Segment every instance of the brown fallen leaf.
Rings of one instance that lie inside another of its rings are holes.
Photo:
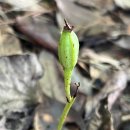
[[[57,40],[59,37],[58,31],[55,27],[51,22],[49,23],[44,17],[40,17],[40,15],[38,19],[38,17],[34,18],[35,17],[31,18],[26,18],[18,17],[16,20],[16,25],[15,25],[17,29],[30,39],[30,40],[32,43],[41,45],[42,47],[54,53],[55,54],[57,54]]]
[[[66,102],[64,90],[64,83],[63,78],[59,71],[59,68],[62,66],[58,66],[59,63],[58,62],[54,55],[53,55],[50,53],[44,50],[45,51],[42,51],[39,55],[39,60],[41,64],[45,71],[44,77],[42,77],[39,81],[40,86],[43,93],[50,97],[62,102]]]
[[[100,0],[86,0],[88,1],[84,0],[75,0],[75,2],[79,5],[83,7],[90,8],[90,10],[94,10],[99,11],[102,13],[103,13],[108,10],[110,10],[113,6],[113,0],[104,0],[106,1]]]
[[[79,61],[84,61],[85,63],[85,59],[87,63],[87,59],[88,59],[90,63],[104,63],[109,64],[117,69],[120,69],[120,62],[113,58],[108,56],[109,55],[98,54],[93,51],[93,50],[86,48],[84,48],[81,52],[79,57]]]
[[[109,110],[111,109],[114,103],[121,94],[121,92],[125,89],[127,82],[127,76],[126,72],[122,70],[119,70],[114,72],[111,74],[111,78],[110,76],[109,79],[105,84],[103,88],[99,91],[99,93],[92,97],[88,97],[88,100],[86,102],[86,108],[85,106],[86,114],[86,118],[88,118],[92,111],[95,110],[95,109],[100,101],[101,100],[106,97],[108,97],[108,106]]]
[[[0,107],[0,116],[1,114],[0,123],[0,129],[4,130],[1,128],[4,127],[7,129],[18,130],[28,130],[32,121],[32,114],[35,107],[37,103],[36,94],[38,88],[37,87],[37,80],[42,76],[43,72],[40,64],[35,54],[24,54],[20,55],[16,54],[18,55],[2,56],[0,58]]]
[[[115,4],[119,7],[125,10],[129,10],[130,8],[130,1],[128,0],[123,1],[125,0],[114,0]]]
[[[57,19],[59,24],[63,26],[63,21],[62,21],[64,18],[67,19],[67,20],[70,24],[75,26],[78,27],[82,25],[86,25],[94,21],[98,18],[100,17],[98,13],[94,13],[89,10],[83,8],[77,5],[71,1],[69,0],[55,0],[60,14],[60,16],[56,18],[59,18]]]
[[[22,0],[16,1],[18,0],[0,0],[0,2],[8,4],[13,7],[12,8],[11,10],[15,11],[13,10],[18,11],[36,11],[42,9],[40,6],[39,4],[38,6],[38,4],[40,0],[29,0],[31,1]]]
[[[84,48],[80,50],[79,61],[78,59],[78,64],[85,72],[89,74],[91,78],[95,79],[99,78],[103,78],[101,77],[106,78],[104,77],[103,77],[105,73],[110,71],[112,67],[113,68],[118,69],[122,68],[120,66],[120,61],[118,61],[115,59],[107,55],[103,54],[98,54],[91,49],[85,48]]]
[[[21,54],[22,53],[22,49],[19,41],[14,35],[10,35],[15,33],[13,31],[9,26],[1,26],[0,29],[0,55],[3,56],[11,55],[16,54]]]
[[[116,72],[115,73],[112,78],[113,79],[109,78],[112,79],[108,81],[105,86],[101,91],[102,95],[103,93],[107,93],[109,94],[108,99],[108,104],[109,110],[110,110],[115,102],[119,96],[121,96],[122,91],[126,88],[127,82],[127,73],[125,71],[121,70]]]
[[[130,35],[125,35],[123,36],[114,42],[114,44],[124,49],[130,50],[130,46],[129,42],[130,38]]]
[[[96,109],[90,120],[88,122],[87,130],[114,130],[113,121],[111,113],[108,108],[107,98],[103,99],[102,99],[96,108]]]

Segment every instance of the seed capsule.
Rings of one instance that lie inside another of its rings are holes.
[[[73,31],[73,27],[71,26],[65,21],[65,25],[61,35],[60,40],[58,47],[58,52],[59,60],[62,66],[63,66],[64,72],[64,77],[65,87],[66,95],[69,102],[71,99],[70,88],[71,78],[72,72],[76,64],[78,59],[79,47],[79,43],[78,39],[76,35]]]
[[[63,31],[61,35],[59,44],[58,49],[59,60],[65,71],[67,69],[72,70],[75,66],[77,62],[78,58],[79,48],[79,43],[78,39],[76,35],[73,31],[73,27],[72,27],[65,21],[66,26],[65,24]]]

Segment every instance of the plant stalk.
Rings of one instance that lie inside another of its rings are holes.
[[[67,104],[65,106],[61,116],[59,122],[57,129],[58,130],[62,130],[63,125],[67,116],[69,111],[70,111],[70,109],[72,106],[76,98],[77,97],[72,97],[69,103],[68,101]]]
[[[64,77],[65,89],[66,97],[69,103],[71,101],[72,97],[71,96],[70,89],[70,85],[71,81],[72,71],[70,70],[64,70]]]

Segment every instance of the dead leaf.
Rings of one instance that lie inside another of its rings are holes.
[[[30,39],[32,43],[41,45],[43,48],[47,49],[52,52],[56,54],[57,54],[57,38],[59,38],[59,34],[57,28],[55,28],[54,24],[48,22],[48,20],[43,17],[38,16],[40,17],[38,18],[39,17],[35,18],[20,18],[22,17],[17,18],[16,23],[16,25],[17,29]]]
[[[127,49],[129,50],[130,48],[129,39],[130,41],[130,36],[129,35],[125,35],[123,36],[114,42],[114,44],[122,48]]]
[[[117,71],[116,71],[111,74],[111,76],[109,76],[109,80],[107,81],[106,82],[104,86],[100,91],[99,93],[92,97],[91,96],[89,97],[88,98],[86,102],[86,108],[85,106],[86,112],[86,118],[88,118],[92,111],[95,110],[95,109],[97,106],[99,102],[99,101],[108,96],[108,103],[109,111],[112,107],[112,106],[116,100],[121,94],[121,92],[125,89],[127,81],[127,75],[125,71],[121,70]]]
[[[14,33],[12,29],[8,26],[2,26],[4,27],[0,27],[0,54],[1,56],[5,56],[15,54],[21,54],[22,52],[21,46],[19,41],[15,36],[14,34],[13,36]]]
[[[129,10],[130,8],[130,1],[128,0],[123,1],[125,0],[114,0],[115,4],[119,7],[120,7],[125,10]]]
[[[79,6],[68,0],[56,0],[57,5],[60,12],[59,16],[60,15],[62,15],[57,17],[63,20],[64,18],[67,19],[67,20],[70,24],[75,26],[78,27],[82,25],[86,25],[94,21],[98,18],[99,18],[99,14],[97,13],[93,13],[90,11]],[[63,27],[63,22],[58,19],[57,19],[62,27]],[[61,17],[63,18],[60,18]]]
[[[86,0],[88,1],[84,0],[76,0],[74,1],[83,7],[90,8],[90,10],[97,10],[101,12],[102,13],[103,13],[108,10],[110,10],[113,6],[113,0],[104,0],[106,1],[100,0]]]
[[[106,97],[105,99],[101,100],[97,107],[96,108],[96,109],[92,116],[90,120],[88,120],[88,123],[87,130],[102,130],[100,129],[105,130],[114,130],[113,123],[113,121],[111,113],[108,108],[107,99]]]
[[[64,83],[62,75],[60,75],[60,73],[58,69],[58,66],[56,66],[60,63],[58,63],[56,58],[53,55],[46,51],[42,51],[39,56],[39,60],[43,67],[45,71],[44,77],[39,80],[40,86],[42,90],[42,92],[48,96],[58,100],[58,101],[65,102],[66,102],[64,88]]]
[[[42,75],[43,73],[42,69],[35,54],[23,54],[21,55],[1,56],[0,59],[0,92],[1,90],[0,97],[0,116],[1,114],[0,123],[0,128],[2,128],[6,130],[9,129],[18,130],[22,130],[22,129],[26,130],[30,127],[32,120],[33,111],[37,102],[36,93],[38,88],[36,87],[37,81]]]
[[[36,102],[34,91],[36,91],[36,82],[42,75],[42,70],[41,65],[40,65],[36,56],[37,55],[31,54],[27,54],[23,55],[14,55],[6,57],[7,56],[0,57],[0,88],[1,92],[0,97],[0,105],[1,103],[0,112],[2,115],[5,110],[12,111],[14,111],[18,109],[18,110],[22,109],[25,105],[29,103],[29,101],[33,103],[34,102]]]
[[[0,2],[6,3],[12,6],[12,10],[19,11],[34,11],[42,9],[38,4],[38,2],[41,0],[29,0],[31,1],[22,0],[16,1],[18,0],[0,0]]]
[[[90,64],[93,64],[96,63],[94,64],[98,63],[96,64],[100,63],[104,63],[109,64],[118,69],[120,69],[120,62],[115,59],[112,58],[106,55],[101,54],[97,54],[93,51],[91,49],[85,48],[87,49],[84,49],[81,51],[79,61],[84,61],[85,63],[85,59],[87,63],[87,59]]]
[[[107,79],[104,77],[106,77],[108,73],[111,69],[112,68],[118,69],[122,68],[120,66],[120,61],[118,61],[115,59],[105,54],[98,54],[92,50],[87,48],[82,48],[84,49],[81,49],[79,57],[78,64],[85,72],[89,74],[91,78],[96,79],[101,78],[103,77],[104,79],[102,80]],[[104,74],[106,73],[106,76]]]

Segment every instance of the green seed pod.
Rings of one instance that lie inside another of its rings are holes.
[[[72,72],[76,64],[78,59],[79,47],[79,43],[78,39],[76,35],[73,31],[73,27],[71,26],[65,21],[65,25],[61,35],[60,40],[58,47],[58,52],[59,60],[60,62],[63,67],[64,71],[64,75],[65,85],[66,95],[69,101],[70,101],[71,97],[70,92],[70,88],[71,78]]]
[[[58,49],[58,54],[60,62],[64,69],[64,70],[69,69],[71,69],[72,70],[75,66],[77,62],[79,50],[79,43],[78,39],[76,35],[73,31],[73,29],[72,31],[73,27],[70,27],[66,22],[66,26],[65,24],[63,31],[61,35],[59,44]]]

